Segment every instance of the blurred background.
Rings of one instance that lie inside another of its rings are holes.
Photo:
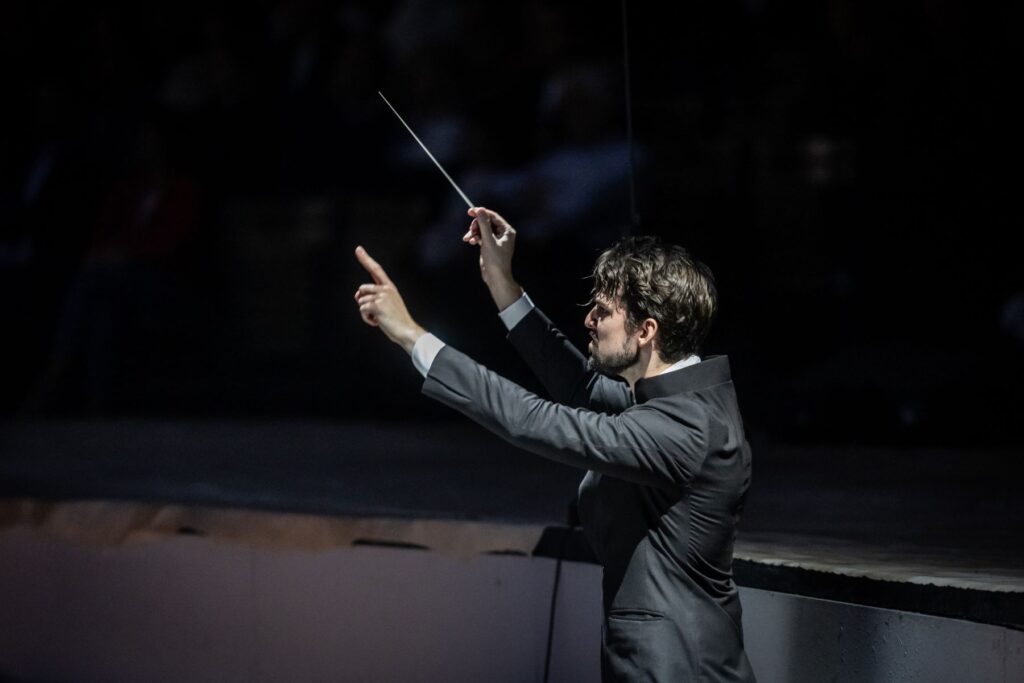
[[[418,395],[421,379],[403,352],[360,321],[351,294],[366,278],[351,253],[361,243],[388,269],[420,324],[485,364],[535,390],[540,389],[511,348],[478,271],[475,249],[460,242],[468,223],[464,205],[376,94],[381,89],[471,198],[502,213],[520,231],[515,273],[530,295],[582,348],[589,269],[599,251],[627,232],[657,234],[687,247],[715,271],[721,292],[720,315],[705,353],[729,355],[749,431],[777,442],[1019,447],[1024,353],[1024,272],[1019,265],[1020,223],[1007,208],[1016,157],[1008,142],[1019,125],[1007,108],[1010,23],[965,2],[907,2],[877,7],[857,2],[630,4],[627,17],[634,144],[628,145],[622,4],[615,2],[529,2],[502,4],[424,0],[389,2],[147,2],[135,7],[41,1],[6,6],[0,28],[0,71],[7,94],[0,118],[0,299],[3,315],[0,408],[6,417],[290,418],[432,420],[457,416]]]

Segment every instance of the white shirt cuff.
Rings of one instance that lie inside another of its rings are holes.
[[[411,355],[413,363],[417,370],[425,377],[426,377],[433,362],[439,352],[446,344],[431,333],[425,333],[415,343]]]
[[[522,296],[503,310],[499,312],[499,316],[506,327],[507,330],[511,330],[534,308],[534,304],[525,291]]]

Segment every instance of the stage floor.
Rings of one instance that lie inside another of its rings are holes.
[[[346,544],[356,541],[418,545],[448,552],[549,552],[553,545],[543,534],[567,526],[580,472],[518,450],[473,424],[349,423],[313,421],[35,420],[0,423],[0,523],[75,528],[112,524],[115,531],[98,533],[105,543],[132,524],[151,533],[241,534],[254,541],[254,529],[272,529],[275,542]],[[1006,469],[1016,454],[994,451],[793,446],[767,442],[754,436],[754,481],[736,546],[737,580],[745,585],[873,604],[1007,624],[1024,624],[1024,506]],[[892,598],[895,584],[904,598]]]

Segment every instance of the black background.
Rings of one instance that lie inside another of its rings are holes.
[[[49,2],[21,3],[5,9],[0,45],[5,98],[0,135],[0,278],[5,324],[0,405],[6,415],[429,419],[450,414],[419,396],[420,378],[400,350],[360,321],[350,295],[365,278],[351,253],[361,243],[390,271],[418,322],[489,366],[537,389],[510,347],[477,271],[475,253],[459,241],[468,221],[449,210],[459,199],[376,95],[381,89],[422,137],[444,130],[434,151],[474,200],[502,212],[520,231],[516,275],[537,303],[580,343],[589,268],[599,250],[629,230],[657,234],[688,247],[717,273],[721,313],[705,353],[728,353],[749,429],[777,440],[900,445],[1015,446],[1019,443],[1024,312],[1019,223],[1008,202],[1018,157],[1011,144],[1020,122],[1009,111],[1011,22],[966,2],[909,2],[879,7],[835,0],[823,3],[630,4],[628,26],[638,223],[632,226],[627,174],[590,196],[592,204],[552,222],[563,194],[528,173],[562,152],[603,145],[622,151],[627,127],[621,4],[532,2],[500,7],[464,2],[147,3],[131,9]],[[128,226],[145,201],[138,184],[157,167],[164,174],[158,224],[142,242],[110,238],[111,226]],[[423,239],[432,230],[453,245],[443,260],[426,259]],[[520,172],[514,189],[499,193],[472,179]],[[97,266],[97,254],[112,244],[120,248],[116,267]],[[570,178],[594,167],[570,152]],[[570,95],[552,106],[552,94],[568,83]]]

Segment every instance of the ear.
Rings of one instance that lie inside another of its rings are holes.
[[[641,322],[638,331],[638,342],[641,347],[649,344],[653,344],[659,328],[657,321],[652,318],[647,318]]]

